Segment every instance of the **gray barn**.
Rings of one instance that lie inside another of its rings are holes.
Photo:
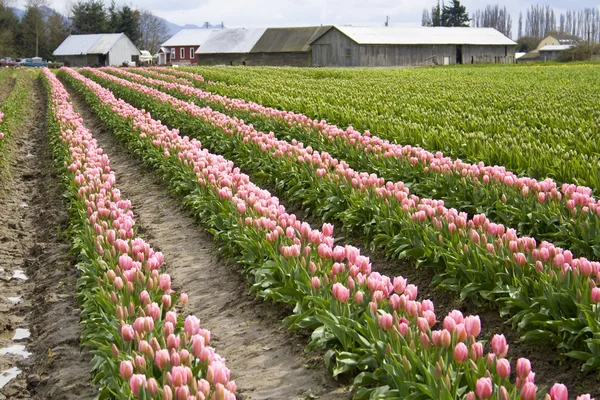
[[[140,52],[137,48],[125,34],[121,33],[116,33],[112,34],[95,34],[71,35],[65,39],[57,49],[53,53],[57,61],[66,63],[65,65],[76,67],[93,66],[120,66],[125,62],[130,62],[135,61],[139,58]]]
[[[402,27],[380,27],[334,26],[312,42],[312,66],[335,67],[379,67],[495,63],[514,63],[517,44],[493,28],[431,27],[408,28]]]
[[[311,65],[311,42],[331,28],[331,26],[317,26],[315,27],[303,27],[248,29],[228,29],[212,33],[207,40],[196,52],[197,60],[200,65],[241,65],[264,66],[291,66],[306,67]]]

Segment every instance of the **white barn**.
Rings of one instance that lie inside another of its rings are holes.
[[[112,34],[95,34],[71,35],[65,39],[57,49],[53,53],[57,61],[62,62],[69,66],[77,67],[90,66],[119,66],[126,62],[137,61],[140,55],[140,52],[130,39],[123,33],[116,33]]]

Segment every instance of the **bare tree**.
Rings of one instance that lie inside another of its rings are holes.
[[[487,5],[485,9],[476,11],[472,17],[472,25],[476,27],[490,27],[502,32],[505,36],[510,37],[512,36],[512,18],[505,7],[501,8],[497,3],[496,5]]]
[[[428,9],[424,8],[423,10],[422,17],[422,26],[432,26],[432,19],[430,13]]]
[[[142,10],[140,13],[139,21],[140,37],[139,42],[142,49],[147,50],[153,54],[154,54],[158,51],[161,44],[169,38],[169,31],[164,20],[152,14],[150,11]]]

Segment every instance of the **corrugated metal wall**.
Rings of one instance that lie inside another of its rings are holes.
[[[111,49],[108,54],[108,65],[113,66],[121,66],[125,62],[130,62],[134,59],[131,57],[136,55],[139,56],[139,51],[127,37],[124,34],[115,44]]]
[[[310,66],[311,60],[310,52],[294,52],[292,53],[232,53],[210,54],[197,54],[198,62],[199,65],[237,65],[260,66],[289,66],[306,67]]]

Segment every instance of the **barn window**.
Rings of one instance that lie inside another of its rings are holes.
[[[351,48],[345,48],[345,56],[347,57],[351,57]]]
[[[190,59],[194,59],[194,49],[193,47],[188,50],[190,50],[189,55],[190,53]]]
[[[185,50],[184,48],[180,48],[180,58],[183,59],[185,58]]]
[[[176,58],[175,48],[171,48],[171,58],[174,59]]]

